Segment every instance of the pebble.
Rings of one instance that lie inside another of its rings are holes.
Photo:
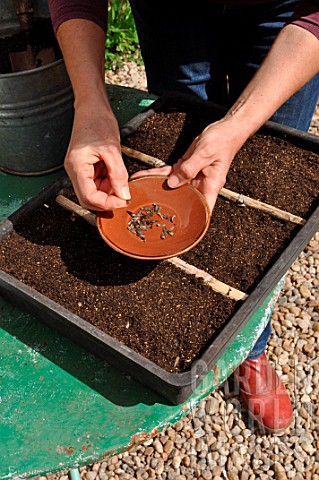
[[[238,393],[230,389],[228,380],[204,400],[189,414],[145,444],[135,448],[134,454],[114,456],[102,462],[80,468],[81,475],[84,480],[118,480],[135,479],[192,480],[196,478],[206,480],[289,480],[319,480],[319,432],[318,428],[319,362],[319,231],[288,271],[282,291],[275,307],[273,318],[273,331],[267,349],[268,357],[285,382],[293,400],[295,419],[287,434],[280,436],[261,434],[249,420]],[[144,70],[131,61],[119,72],[108,72],[106,78],[108,82],[147,90]],[[36,480],[68,480],[68,471],[40,477]],[[319,135],[319,103],[309,132]]]
[[[213,415],[217,413],[218,413],[220,405],[218,399],[214,398],[210,398],[206,403],[206,407],[205,408],[207,415]]]
[[[94,470],[90,471],[88,471],[85,476],[86,480],[95,480],[96,477],[98,472]]]
[[[146,448],[144,453],[145,453],[146,456],[149,456],[153,454],[154,450],[154,448],[150,446],[151,447],[148,447]]]
[[[163,446],[159,439],[155,439],[153,443],[154,448],[157,452],[161,454],[164,450],[163,451]]]
[[[174,443],[170,439],[168,440],[167,441],[164,446],[164,452],[168,455],[170,454],[174,447]]]

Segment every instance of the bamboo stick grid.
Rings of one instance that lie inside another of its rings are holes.
[[[305,224],[306,220],[291,213],[285,211],[278,208],[245,195],[237,193],[223,187],[218,195],[241,206],[247,206],[265,212],[278,219],[301,225]],[[123,153],[128,157],[136,159],[155,168],[167,166],[165,162],[159,159],[122,145],[121,148]]]
[[[218,280],[207,272],[187,263],[178,257],[174,257],[165,260],[188,274],[193,275],[200,280],[214,291],[234,300],[244,300],[249,297],[247,294]],[[305,224],[306,220],[291,213],[250,197],[230,190],[223,187],[218,195],[241,206],[247,206],[265,212],[278,219],[300,225]],[[55,200],[60,206],[69,211],[76,214],[81,217],[90,224],[96,227],[96,218],[93,213],[70,200],[62,195],[58,195]],[[167,166],[165,162],[157,158],[125,146],[121,145],[122,153],[129,157],[140,161],[143,163],[156,168]]]
[[[243,292],[220,281],[205,271],[191,265],[177,257],[174,257],[163,261],[168,262],[188,274],[193,275],[214,291],[236,301],[242,301],[249,297]],[[82,218],[91,225],[96,227],[96,217],[93,213],[77,204],[61,194],[56,197],[56,203],[66,210],[76,214]]]

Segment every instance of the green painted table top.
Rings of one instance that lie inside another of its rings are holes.
[[[273,304],[279,291],[279,286],[276,293],[270,296],[252,317],[225,352],[216,365],[185,404],[174,406],[158,395],[144,387],[105,362],[0,298],[0,479],[8,479],[36,476],[89,464],[126,449],[133,443],[144,440],[158,431],[176,422],[226,379],[245,358],[268,321]],[[3,219],[43,188],[54,181],[61,173],[57,172],[46,176],[26,178],[0,174],[0,214]],[[137,113],[152,98],[144,92],[122,87],[109,87],[109,94],[120,125]]]

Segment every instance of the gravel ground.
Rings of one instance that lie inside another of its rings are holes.
[[[84,480],[104,480],[157,479],[180,480],[196,479],[209,480],[265,480],[270,479],[319,480],[319,329],[319,231],[290,268],[273,314],[273,332],[268,345],[268,357],[289,391],[294,407],[294,421],[288,433],[281,437],[260,433],[250,421],[239,397],[229,381],[211,394],[190,414],[146,443],[106,461],[80,468],[81,476]],[[144,89],[146,84],[143,68],[130,64],[124,66],[121,72],[108,74],[107,82]],[[319,134],[319,108],[318,107],[310,129],[312,134]],[[38,480],[68,480],[66,471],[58,475],[49,475]]]

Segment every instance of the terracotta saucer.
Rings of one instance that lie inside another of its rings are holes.
[[[173,189],[169,188],[167,184],[167,176],[146,176],[131,180],[129,184],[131,195],[131,200],[128,207],[117,209],[111,212],[98,212],[96,217],[98,229],[105,242],[118,252],[137,259],[154,260],[161,260],[182,254],[194,247],[203,237],[207,230],[210,218],[209,209],[205,200],[201,193],[189,184]]]

